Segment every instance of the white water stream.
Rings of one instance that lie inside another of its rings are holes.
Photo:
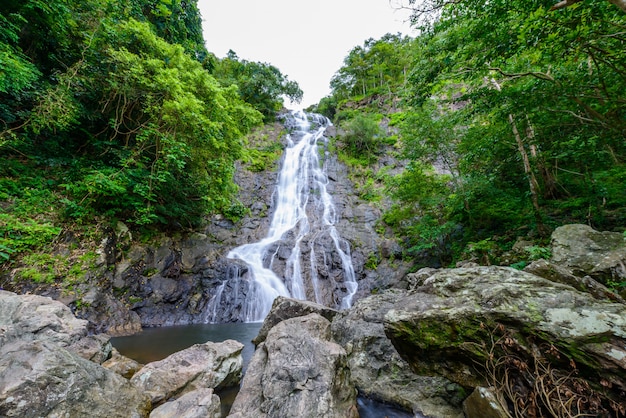
[[[225,294],[226,280],[222,283],[209,303],[207,322],[217,322],[219,309],[229,308],[222,305],[234,304],[237,319],[244,322],[262,321],[269,311],[275,298],[279,296],[287,296],[303,300],[307,299],[341,309],[350,308],[357,286],[348,242],[340,238],[335,226],[338,219],[332,196],[327,192],[328,178],[324,167],[320,165],[319,151],[320,143],[326,145],[327,139],[324,134],[331,121],[322,116],[297,111],[291,113],[295,129],[288,135],[288,142],[275,191],[275,205],[269,231],[266,237],[259,242],[246,244],[231,250],[227,257],[244,261],[249,267],[248,271],[240,277],[240,269],[234,268],[230,279],[238,282],[230,288],[239,289],[239,280],[247,280],[247,290],[242,300],[233,300],[241,297],[236,290],[229,295]],[[319,272],[327,270],[335,255],[341,260],[342,278],[332,285],[339,289],[332,292],[335,296],[333,302],[328,300],[329,281],[338,280],[320,276]],[[289,242],[289,255],[284,263],[284,272],[278,272],[274,263],[277,252]],[[330,237],[334,247],[323,254],[315,254],[320,245],[314,245],[317,239],[325,236]],[[309,260],[302,260],[306,252]],[[324,260],[324,266],[320,266],[319,260]]]

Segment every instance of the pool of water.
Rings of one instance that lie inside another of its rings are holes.
[[[141,333],[129,336],[111,338],[112,345],[123,355],[143,364],[163,359],[173,353],[197,344],[208,342],[222,342],[228,339],[234,339],[245,345],[242,353],[244,364],[244,371],[252,356],[255,348],[251,341],[258,333],[262,323],[232,323],[228,324],[198,324],[152,328],[145,328]]]
[[[257,336],[262,323],[230,323],[228,324],[199,324],[153,328],[145,328],[141,333],[130,336],[110,338],[112,345],[123,355],[143,364],[163,359],[173,353],[189,347],[194,344],[210,342],[221,342],[231,338],[245,344],[242,352],[244,373],[255,349],[252,339]],[[359,397],[357,405],[361,418],[422,418],[412,414],[388,405],[365,398]],[[223,416],[226,416],[238,391],[238,388],[230,388],[217,392],[221,399]]]

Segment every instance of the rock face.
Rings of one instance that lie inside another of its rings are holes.
[[[406,292],[395,290],[388,291],[362,299],[352,308],[336,316],[332,323],[332,331],[335,341],[346,348],[352,377],[360,394],[384,402],[398,405],[417,414],[441,418],[454,417],[463,417],[461,406],[465,391],[459,386],[442,377],[419,376],[412,372],[408,364],[401,358],[384,332],[383,320],[385,315]]]
[[[98,365],[110,356],[111,347],[107,336],[88,336],[87,321],[75,318],[68,307],[49,298],[32,295],[19,296],[9,292],[0,291],[0,416],[7,417],[79,416],[102,417],[145,417],[150,409],[150,400],[125,379]]]
[[[408,361],[414,371],[421,373],[436,373],[467,387],[486,386],[485,383],[501,384],[504,372],[510,381],[523,388],[527,397],[534,389],[523,382],[563,378],[561,389],[567,388],[570,397],[580,395],[582,409],[593,414],[601,414],[611,410],[611,398],[625,408],[624,395],[626,391],[626,305],[593,298],[569,286],[551,282],[527,273],[504,267],[475,267],[439,271],[424,281],[423,285],[407,296],[398,300],[395,307],[385,315],[385,331],[402,357]],[[584,400],[594,396],[605,400],[593,404]],[[584,387],[587,394],[576,393]],[[484,376],[494,382],[485,382]],[[549,395],[558,395],[558,389]],[[545,393],[534,393],[539,397]]]
[[[259,345],[249,365],[239,393],[232,407],[230,417],[244,418],[249,417],[308,417],[312,418],[327,417],[358,417],[356,406],[356,391],[350,380],[350,375],[345,350],[331,340],[330,321],[314,313],[306,316],[289,319],[279,323],[270,330],[265,341]]]
[[[179,394],[188,392],[198,389],[234,386],[240,382],[243,361],[241,354],[244,345],[234,340],[227,340],[221,343],[208,342],[203,344],[197,344],[187,349],[175,353],[162,360],[149,363],[142,368],[132,377],[131,382],[151,397],[153,404],[157,404]]]
[[[575,224],[561,226],[554,231],[551,238],[552,252],[552,257],[551,261],[569,269],[577,276],[588,275],[604,284],[611,280],[618,283],[626,280],[626,238],[622,233],[612,232],[599,232],[586,225]]]

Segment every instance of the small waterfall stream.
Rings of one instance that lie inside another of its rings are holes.
[[[282,165],[274,193],[273,214],[267,236],[259,242],[246,244],[231,250],[227,257],[245,263],[233,264],[228,270],[228,277],[219,285],[206,310],[207,322],[261,322],[269,311],[276,296],[288,296],[299,299],[312,301],[340,309],[350,308],[357,284],[351,259],[349,243],[340,237],[335,225],[338,220],[337,211],[327,187],[329,182],[325,165],[320,164],[320,148],[326,149],[327,139],[324,134],[331,121],[321,115],[309,114],[302,111],[293,111],[285,122],[290,131]]]

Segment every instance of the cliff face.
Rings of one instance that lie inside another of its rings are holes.
[[[38,283],[13,282],[11,290],[21,293],[29,292],[43,294],[60,300],[70,306],[79,317],[89,320],[93,330],[118,335],[134,333],[142,326],[159,326],[213,321],[224,322],[241,320],[240,312],[250,287],[246,276],[248,268],[243,262],[226,258],[229,251],[244,244],[258,242],[267,236],[275,205],[277,180],[289,128],[275,122],[248,136],[249,157],[238,164],[235,178],[239,188],[238,202],[234,202],[230,219],[220,215],[209,218],[204,228],[186,233],[164,234],[142,243],[122,224],[105,232],[104,237],[99,243],[82,243],[79,237],[70,237],[53,251],[72,253],[72,247],[96,246],[97,259],[92,262],[81,280],[69,289]],[[318,141],[318,151],[328,179],[326,187],[333,200],[336,213],[336,229],[351,260],[358,288],[353,301],[368,295],[372,289],[389,287],[400,280],[407,268],[400,259],[400,246],[378,235],[376,228],[382,209],[360,199],[347,169],[328,148],[328,141]],[[326,305],[337,307],[346,290],[341,285],[342,264],[328,235],[310,233],[301,242],[302,277],[306,283],[312,274],[319,278],[318,293]],[[294,237],[288,234],[275,246],[271,269],[281,278],[288,263],[287,249]],[[324,223],[316,211],[307,209],[311,224]],[[215,301],[217,297],[228,298],[230,307],[224,308]],[[337,133],[332,125],[326,128],[325,136],[332,139]],[[315,300],[309,288],[306,299]]]

